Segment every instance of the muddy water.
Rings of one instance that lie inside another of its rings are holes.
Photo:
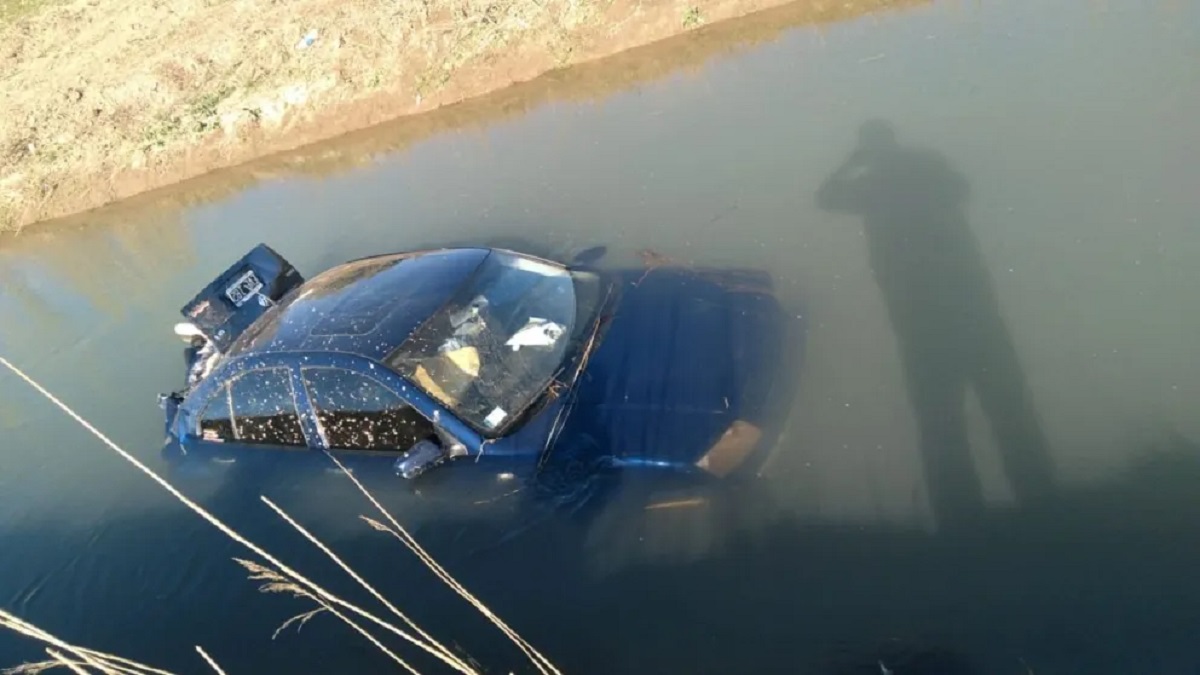
[[[586,525],[564,519],[465,526],[429,512],[408,521],[454,573],[567,672],[818,672],[1059,673],[1195,672],[1200,665],[1200,524],[1200,304],[1200,192],[1200,11],[1190,2],[1006,2],[980,6],[949,2],[815,26],[794,9],[724,26],[451,109],[210,177],[3,242],[0,252],[0,349],[155,469],[162,424],[152,396],[177,385],[182,358],[169,329],[179,306],[228,262],[259,241],[269,242],[308,274],[356,255],[445,243],[522,242],[553,254],[605,243],[613,264],[632,262],[644,248],[686,263],[760,267],[773,273],[784,305],[809,320],[805,359],[784,436],[753,492],[693,508],[646,511],[617,499]],[[272,641],[274,626],[308,606],[302,601],[260,595],[229,558],[243,553],[9,376],[0,377],[0,605],[70,640],[189,672],[200,672],[191,646],[201,643],[232,672],[362,672],[390,667],[352,633],[325,616]],[[336,589],[354,593],[332,568],[255,500],[263,491],[304,520],[431,632],[456,642],[493,672],[528,669],[519,653],[398,548],[355,520],[367,507],[336,476],[291,478],[283,463],[270,485],[233,485],[219,476],[177,477],[181,487],[256,540]],[[38,656],[30,644],[2,635],[4,665]]]

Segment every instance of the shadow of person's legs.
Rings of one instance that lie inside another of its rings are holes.
[[[1020,505],[1030,506],[1042,503],[1054,494],[1054,469],[1048,446],[1029,392],[1024,373],[1006,327],[996,310],[991,317],[986,317],[976,343],[979,350],[977,363],[972,376],[975,391],[991,426],[1008,480]]]
[[[910,400],[918,426],[919,444],[929,502],[940,530],[957,531],[977,523],[982,516],[984,508],[981,484],[971,456],[965,413],[965,381],[957,372],[927,358],[914,357],[911,353],[904,359]]]

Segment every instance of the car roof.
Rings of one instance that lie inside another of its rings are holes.
[[[468,280],[490,253],[490,249],[467,248],[384,255],[356,260],[331,268],[301,285],[251,326],[233,343],[227,353],[230,358],[274,352],[343,352],[380,361],[396,348],[423,322],[449,301],[459,287]]]

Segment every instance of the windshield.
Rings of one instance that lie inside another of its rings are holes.
[[[448,303],[422,325],[387,359],[390,365],[469,424],[487,433],[499,430],[534,401],[560,369],[576,329],[577,308],[574,278],[564,267],[503,252],[492,252],[472,277]]]

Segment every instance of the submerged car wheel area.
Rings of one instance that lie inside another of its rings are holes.
[[[794,347],[786,336],[803,327],[779,306],[765,272],[674,268],[601,270],[585,262],[567,265],[501,249],[462,248],[392,254],[351,261],[304,281],[291,264],[269,247],[261,244],[231,266],[182,309],[185,320],[175,330],[187,343],[185,387],[159,399],[166,412],[167,457],[176,463],[252,463],[270,456],[329,465],[326,450],[354,469],[436,486],[536,478],[567,463],[597,471],[640,471],[719,478],[752,471],[774,440],[772,415]]]

